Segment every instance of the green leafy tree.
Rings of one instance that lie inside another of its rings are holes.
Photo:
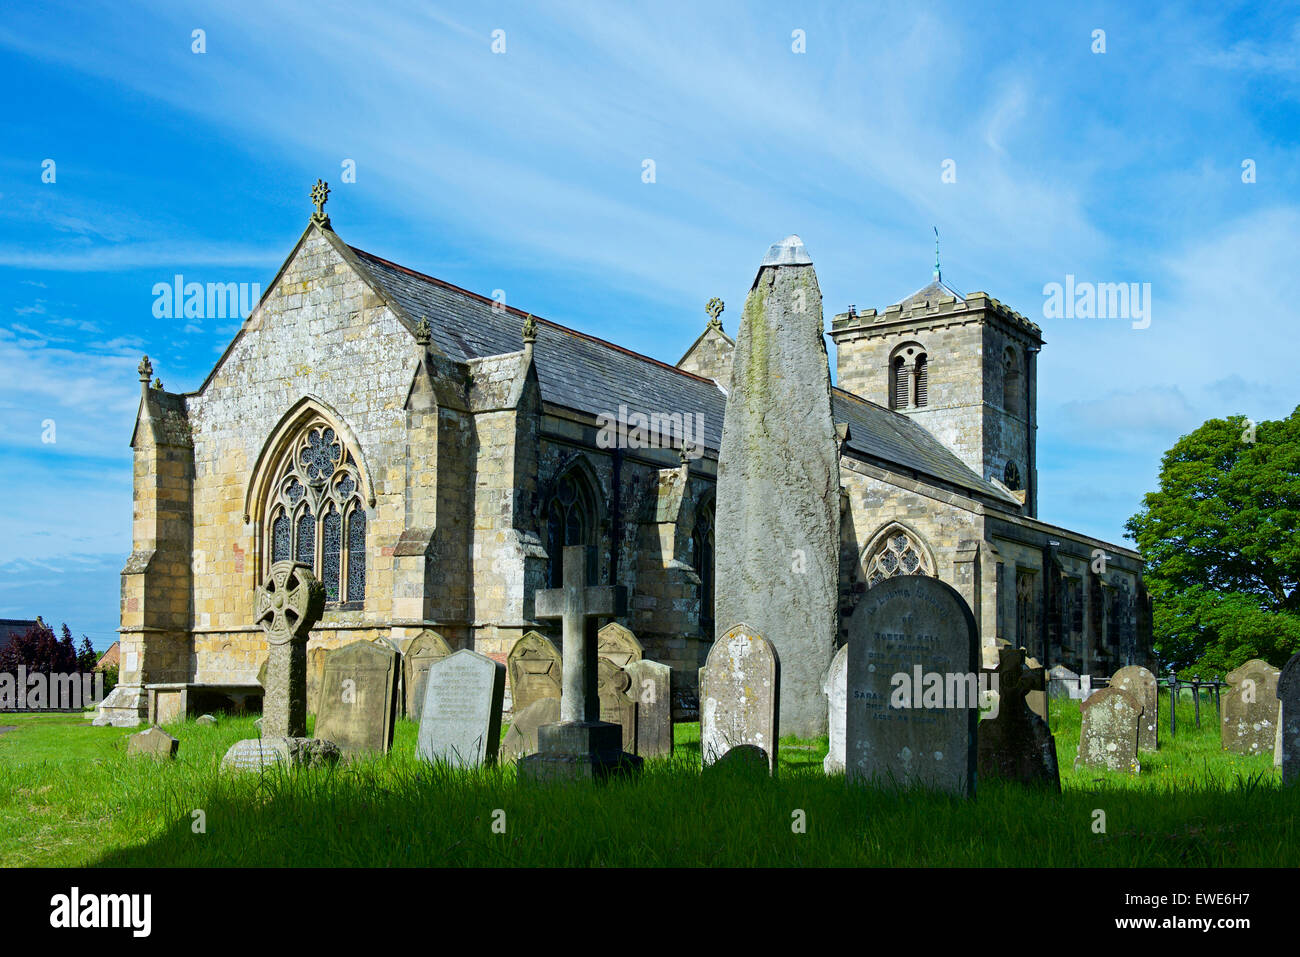
[[[1181,674],[1221,675],[1255,656],[1279,667],[1300,648],[1300,407],[1283,419],[1253,425],[1242,416],[1210,420],[1182,438],[1162,458],[1158,491],[1146,494],[1142,509],[1126,523],[1126,537],[1133,539],[1146,560],[1146,585],[1153,597],[1155,647],[1162,661],[1173,664]]]

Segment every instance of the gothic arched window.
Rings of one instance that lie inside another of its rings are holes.
[[[578,470],[571,469],[561,477],[547,506],[546,517],[546,545],[548,557],[548,585],[552,588],[561,587],[563,582],[563,548],[567,546],[595,544],[596,521],[593,496],[588,482]]]
[[[900,344],[890,353],[889,378],[889,408],[902,411],[926,406],[928,402],[928,357],[924,348],[919,342],[911,341]]]
[[[878,534],[874,543],[869,548],[864,566],[864,573],[867,586],[871,587],[888,578],[901,575],[934,575],[935,571],[928,551],[910,532],[899,525],[895,524]]]
[[[301,430],[280,464],[265,512],[266,536],[270,544],[264,563],[264,574],[273,562],[290,559],[311,564],[314,573],[325,585],[327,602],[363,602],[365,594],[365,558],[367,521],[360,490],[361,482],[355,458],[331,425],[317,419]]]
[[[691,538],[693,563],[700,581],[699,595],[700,601],[699,619],[702,632],[706,638],[712,638],[714,630],[714,513],[713,501],[708,501],[698,508]]]

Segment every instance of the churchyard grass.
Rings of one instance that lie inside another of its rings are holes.
[[[1269,757],[1244,758],[1219,751],[1215,707],[1202,704],[1202,729],[1195,731],[1190,699],[1180,703],[1178,739],[1169,745],[1166,712],[1161,718],[1163,752],[1144,756],[1141,776],[1071,770],[1080,726],[1077,701],[1052,701],[1064,794],[982,780],[973,803],[933,794],[894,795],[847,788],[841,776],[826,777],[819,766],[827,743],[783,740],[780,772],[774,782],[745,772],[699,774],[699,726],[679,723],[673,757],[648,761],[642,779],[605,785],[521,786],[512,767],[464,772],[435,770],[415,759],[416,723],[398,721],[391,755],[364,758],[330,769],[243,775],[218,772],[221,756],[238,739],[257,736],[252,717],[224,717],[210,728],[188,721],[165,728],[183,742],[175,761],[127,760],[125,729],[96,728],[77,715],[6,716],[0,723],[19,727],[0,736],[0,861],[7,866],[90,865],[149,866],[490,866],[543,865],[716,866],[1239,866],[1300,864],[1300,842],[1294,814],[1300,794],[1282,789]],[[1106,833],[1094,833],[1097,811],[1105,812]],[[807,833],[797,833],[798,810],[804,812]]]

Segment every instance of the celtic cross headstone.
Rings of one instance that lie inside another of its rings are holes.
[[[307,660],[306,646],[310,631],[323,615],[326,588],[314,576],[308,564],[290,561],[281,561],[273,564],[265,581],[257,589],[255,603],[255,621],[265,632],[269,650],[266,672],[262,730],[265,737],[302,737],[306,736]]]

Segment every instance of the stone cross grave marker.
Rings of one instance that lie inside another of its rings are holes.
[[[550,640],[536,631],[529,631],[515,642],[506,659],[511,692],[511,711],[518,714],[543,698],[554,697],[557,701],[561,698],[563,669],[560,652]]]
[[[505,683],[505,666],[472,650],[464,649],[434,662],[427,670],[416,754],[427,761],[458,767],[474,767],[495,764],[501,735],[500,729]]]
[[[1116,671],[1110,682],[1110,687],[1118,687],[1133,694],[1143,704],[1143,714],[1140,722],[1138,746],[1140,751],[1155,752],[1158,748],[1158,695],[1157,682],[1154,674],[1143,666],[1130,665]]]
[[[827,697],[829,740],[829,749],[823,763],[825,774],[844,773],[846,752],[847,682],[848,644],[839,648],[831,662],[823,683],[823,692]]]
[[[993,694],[988,704],[992,706],[978,724],[978,775],[980,779],[998,778],[1028,783],[1045,784],[1059,792],[1059,771],[1055,740],[1045,719],[1033,708],[1032,695],[1042,696],[1045,683],[1043,668],[1031,665],[1025,650],[1003,642],[998,649],[998,667],[984,672],[992,678],[987,683]]]
[[[358,640],[330,653],[326,660],[319,700],[320,709],[315,728],[317,737],[335,742],[344,754],[356,754],[369,751],[387,752],[391,746],[395,713],[395,692],[398,654],[393,650],[369,641]]]
[[[1076,770],[1085,767],[1105,768],[1114,771],[1137,773],[1140,769],[1137,750],[1140,719],[1143,708],[1141,701],[1131,693],[1120,688],[1108,687],[1094,692],[1082,703],[1080,741],[1074,766]]]
[[[847,683],[846,773],[848,781],[904,788],[923,787],[973,798],[977,760],[977,726],[980,702],[978,633],[971,610],[958,592],[940,580],[926,576],[900,576],[876,584],[863,595],[850,620]]]
[[[1283,780],[1284,784],[1290,785],[1300,781],[1300,654],[1296,654],[1284,665],[1277,683],[1277,694],[1281,708],[1280,721],[1280,754]]]
[[[1278,703],[1277,686],[1279,671],[1262,659],[1251,659],[1227,675],[1226,680],[1232,687],[1221,697],[1221,746],[1227,751],[1240,754],[1263,754],[1275,747]]]
[[[622,728],[601,720],[598,681],[596,619],[621,616],[626,610],[626,589],[622,586],[589,585],[585,579],[589,558],[594,558],[593,546],[567,546],[563,553],[563,587],[535,592],[535,616],[540,619],[559,619],[562,623],[562,688],[559,723],[541,726],[538,731],[538,752],[521,760],[519,768],[525,780],[541,780],[604,777],[612,773],[640,768],[640,758],[622,751]]]
[[[436,631],[424,630],[410,642],[407,647],[403,662],[405,673],[405,712],[408,718],[419,720],[422,716],[425,682],[430,667],[436,662],[444,659],[452,654],[452,650],[446,641]]]
[[[671,667],[665,664],[647,659],[631,661],[624,669],[631,679],[627,695],[636,702],[637,730],[635,753],[643,758],[671,755],[673,748],[672,703],[671,690]]]
[[[731,750],[748,745],[762,750],[771,773],[775,771],[778,751],[779,723],[780,666],[776,650],[770,642],[743,623],[732,627],[712,645],[701,673],[700,709],[701,715],[701,755],[705,768],[719,761]]]
[[[265,581],[258,587],[255,597],[255,622],[264,630],[269,647],[264,684],[262,735],[270,737],[304,737],[306,732],[307,698],[307,671],[306,646],[310,630],[319,620],[324,611],[325,586],[313,576],[310,566],[300,562],[282,561],[273,564]]]

